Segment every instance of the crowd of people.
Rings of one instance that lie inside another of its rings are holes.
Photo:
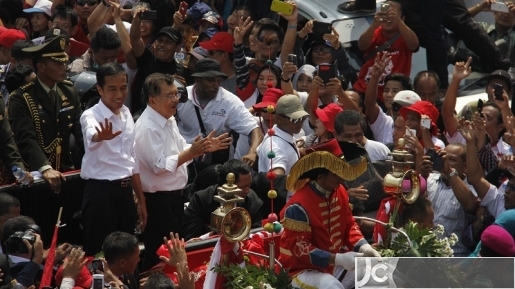
[[[195,281],[187,265],[184,245],[217,235],[211,226],[211,214],[220,205],[213,198],[232,172],[254,229],[279,218],[283,227],[279,258],[299,288],[348,288],[350,279],[335,275],[338,267],[353,271],[355,256],[380,256],[372,245],[383,242],[386,236],[367,221],[356,222],[352,216],[376,211],[384,216],[382,179],[388,170],[389,154],[403,143],[413,156],[415,167],[425,185],[417,201],[404,207],[398,226],[414,221],[422,228],[444,225],[446,237],[458,235],[453,256],[512,257],[515,251],[513,217],[506,217],[515,206],[515,156],[515,119],[510,104],[513,92],[515,4],[505,3],[507,12],[493,12],[495,23],[479,25],[471,17],[483,11],[490,12],[492,1],[487,0],[467,9],[461,1],[439,1],[426,11],[427,1],[390,0],[378,11],[366,0],[343,3],[339,9],[348,13],[367,11],[374,13],[373,21],[356,42],[362,56],[354,67],[335,27],[322,36],[314,33],[318,20],[303,20],[294,1],[291,14],[270,14],[268,1],[82,0],[0,0],[0,93],[0,154],[3,165],[1,179],[5,184],[21,177],[10,174],[14,165],[33,179],[42,179],[58,194],[67,172],[78,170],[85,181],[81,213],[83,240],[80,248],[64,243],[54,252],[45,251],[37,221],[20,214],[20,202],[11,195],[0,194],[0,233],[5,261],[0,254],[1,284],[17,288],[38,286],[43,264],[50,258],[59,267],[51,283],[59,288],[90,288],[93,273],[103,272],[105,283],[120,288],[195,288]],[[488,99],[475,101],[455,112],[459,87],[475,67],[481,68],[486,80],[485,91]],[[448,53],[441,54],[445,27],[462,36],[471,57],[453,63],[452,77],[447,77]],[[138,273],[150,270],[163,262],[177,269],[176,284],[160,273],[141,281]],[[420,71],[411,79],[413,53],[425,46],[429,70]],[[271,184],[276,192],[273,209],[269,205]],[[145,250],[141,252],[135,232],[140,231]],[[103,255],[102,262],[85,262],[85,258]],[[162,245],[169,253],[168,257],[155,254]],[[496,45],[502,39],[509,47],[502,51]]]

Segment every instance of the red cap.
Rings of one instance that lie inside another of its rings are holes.
[[[325,127],[327,131],[332,132],[330,133],[334,132],[334,123],[336,116],[338,113],[344,111],[341,107],[334,103],[330,103],[322,109],[318,108],[315,111],[316,116],[318,117]]]
[[[208,41],[200,42],[199,45],[203,48],[209,50],[214,50],[223,51],[225,52],[234,53],[233,43],[235,42],[234,38],[230,33],[226,32],[218,32]]]
[[[75,280],[75,286],[72,288],[75,289],[91,288],[93,278],[87,267],[88,266],[84,266],[81,271],[79,275]],[[59,285],[61,284],[63,279],[63,275],[62,271],[64,266],[60,266],[55,275],[56,284]]]
[[[481,235],[481,239],[482,245],[505,257],[515,257],[515,242],[513,238],[507,230],[502,227],[498,225],[493,224],[485,229]]]
[[[337,140],[336,139],[332,139],[321,143],[319,143],[305,150],[306,155],[316,151],[326,151],[331,153],[338,157],[342,157],[343,153]]]
[[[26,35],[22,31],[15,29],[8,29],[3,32],[1,32],[0,37],[0,46],[4,47],[8,49],[11,49],[14,43],[19,40],[24,40],[26,39]]]
[[[253,106],[254,110],[258,110],[263,108],[267,108],[270,104],[271,105],[275,108],[278,100],[283,94],[282,90],[275,88],[270,88],[266,90],[264,94],[261,102],[254,105]]]
[[[437,131],[437,127],[436,123],[439,117],[439,112],[437,108],[431,103],[427,101],[420,101],[416,102],[410,106],[406,106],[402,107],[400,111],[400,115],[405,119],[406,119],[407,113],[411,111],[412,112],[416,113],[420,116],[422,115],[426,115],[430,118],[431,122],[431,125],[433,134]]]

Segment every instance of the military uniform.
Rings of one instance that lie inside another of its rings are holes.
[[[11,94],[9,110],[10,120],[15,139],[24,161],[32,171],[38,170],[41,172],[51,167],[56,170],[63,172],[73,170],[74,168],[70,150],[70,134],[74,134],[77,145],[83,149],[83,141],[80,123],[80,116],[82,112],[80,102],[72,82],[66,81],[60,82],[49,88],[40,81],[39,77],[23,86]],[[22,49],[26,52],[31,52],[36,59],[47,58],[59,62],[67,62],[68,58],[64,50],[65,40],[61,35],[51,41],[39,46]]]
[[[14,180],[10,173],[12,166],[17,166],[23,170],[25,170],[25,167],[22,161],[22,159],[13,138],[13,134],[10,126],[7,120],[7,116],[5,114],[5,103],[3,98],[0,98],[0,144],[1,160],[4,164],[0,166],[0,183],[1,185],[10,183]]]

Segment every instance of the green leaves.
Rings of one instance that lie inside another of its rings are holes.
[[[251,286],[255,289],[260,289],[262,284],[269,284],[272,288],[279,289],[292,289],[294,288],[290,285],[291,279],[285,270],[282,269],[278,274],[266,267],[262,266],[258,266],[248,265],[244,267],[241,267],[237,265],[225,266],[218,265],[212,269],[217,273],[225,276],[229,281],[223,286],[226,288],[245,289]]]

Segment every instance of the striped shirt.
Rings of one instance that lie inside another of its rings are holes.
[[[471,252],[463,243],[461,239],[462,234],[468,223],[472,220],[473,216],[466,213],[453,192],[452,188],[444,183],[439,173],[431,173],[427,180],[427,197],[432,203],[434,211],[434,224],[444,226],[445,232],[443,237],[450,237],[452,233],[456,234],[459,239],[453,248],[455,257],[463,257],[468,256]],[[463,181],[469,188],[472,193],[477,196],[477,194],[473,187],[469,184],[465,178]]]

